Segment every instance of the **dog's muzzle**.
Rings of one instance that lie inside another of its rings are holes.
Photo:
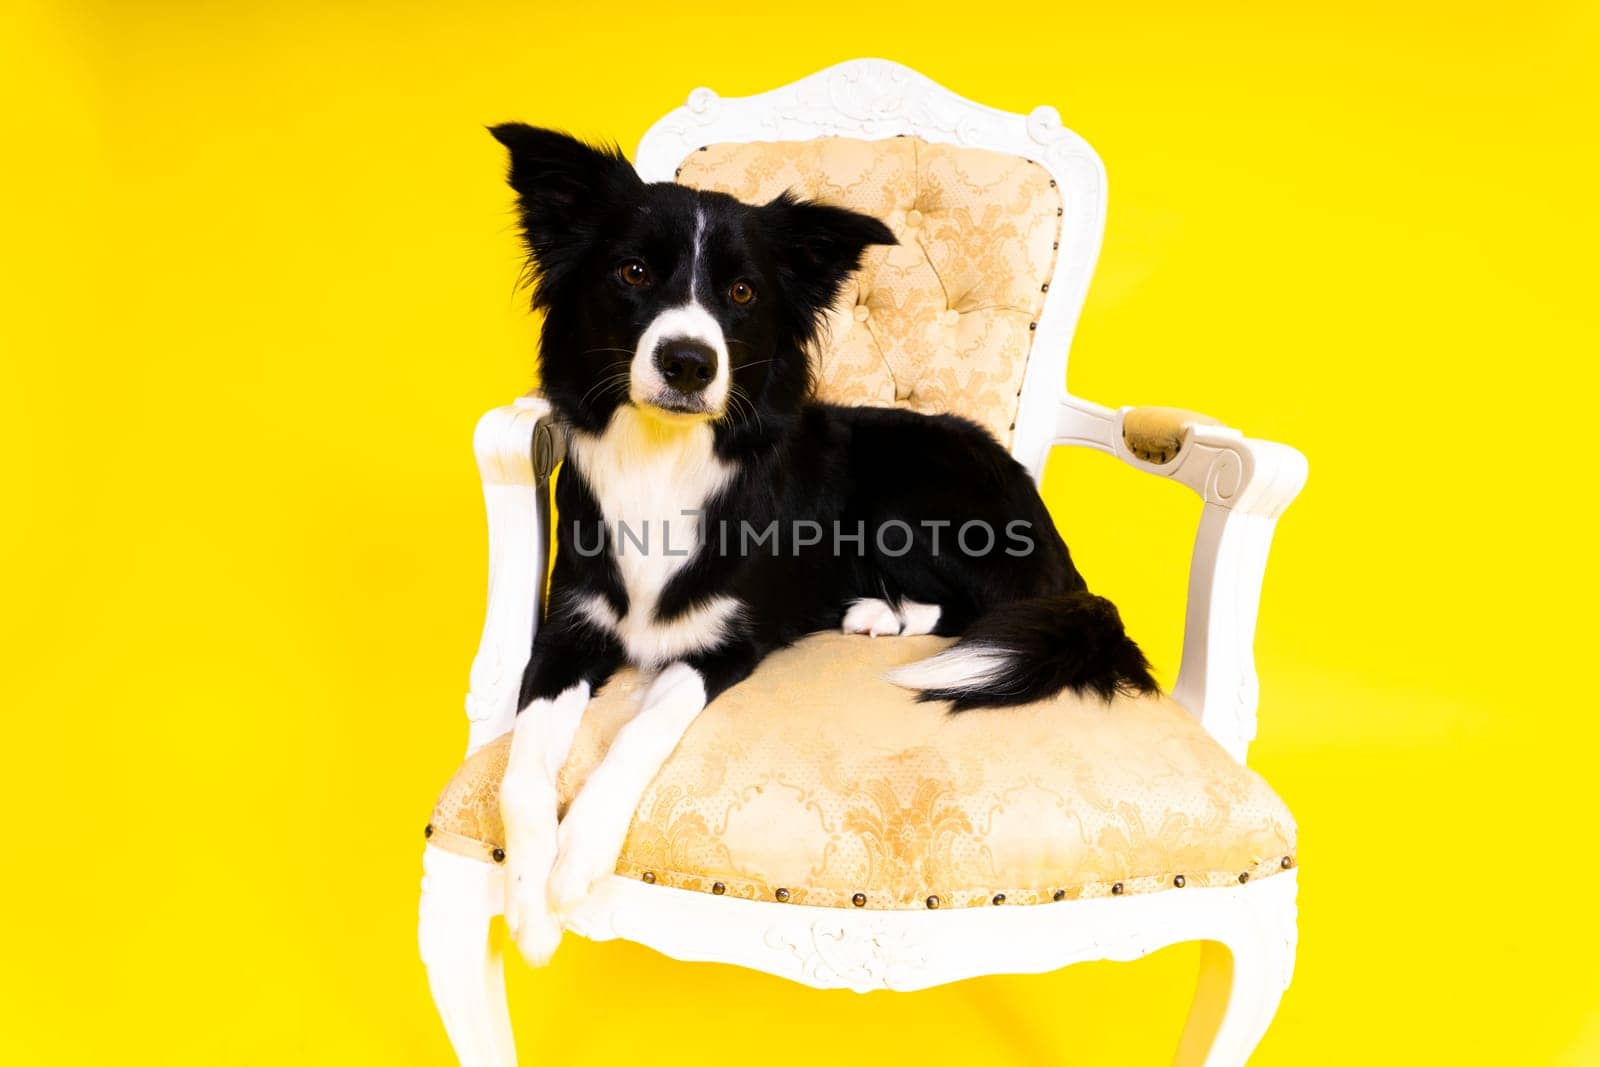
[[[700,419],[720,417],[729,397],[731,368],[720,323],[701,306],[693,302],[660,312],[637,340],[630,368],[629,398],[634,404],[674,415]]]

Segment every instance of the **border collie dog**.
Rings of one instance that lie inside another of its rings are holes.
[[[490,131],[508,149],[536,308],[544,312],[539,360],[541,386],[568,438],[568,457],[556,490],[559,523],[547,614],[531,646],[501,799],[507,833],[507,921],[526,959],[541,964],[556,950],[565,914],[613,871],[636,807],[652,779],[706,703],[751,674],[765,656],[811,632],[834,629],[869,635],[934,634],[960,637],[947,651],[892,672],[889,680],[958,711],[1033,702],[1067,689],[1103,697],[1155,689],[1147,663],[1109,602],[1088,592],[1026,471],[982,427],[960,418],[816,402],[808,354],[828,311],[869,246],[896,242],[884,223],[865,215],[784,195],[760,206],[668,183],[645,184],[616,149],[596,148],[554,131],[507,123]],[[555,783],[591,694],[624,664],[654,673],[639,706],[558,825]]]

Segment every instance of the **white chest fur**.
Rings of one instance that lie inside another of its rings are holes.
[[[654,620],[656,603],[669,580],[690,560],[699,546],[701,514],[707,502],[730,480],[734,470],[715,456],[711,426],[701,422],[670,423],[624,404],[601,435],[572,434],[571,457],[596,498],[604,518],[608,552],[615,561],[628,599],[627,615],[620,617],[602,597],[590,597],[578,606],[593,621],[616,634],[633,663],[655,667],[717,644],[741,606],[729,597],[714,597],[664,624]],[[578,542],[587,547],[599,543],[599,530],[577,530]]]

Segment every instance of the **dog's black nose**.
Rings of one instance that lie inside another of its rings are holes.
[[[687,339],[669,339],[661,342],[656,348],[655,363],[667,384],[685,394],[698,392],[706,388],[715,376],[717,368],[717,354],[711,347],[698,341]]]

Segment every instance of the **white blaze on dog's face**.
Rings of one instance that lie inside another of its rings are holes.
[[[636,405],[677,418],[719,417],[725,409],[729,390],[730,368],[728,348],[721,324],[699,299],[700,292],[714,284],[705,274],[703,250],[706,233],[705,211],[696,210],[692,245],[687,264],[689,292],[686,303],[659,312],[640,336],[630,368],[629,399]]]
[[[703,277],[703,249],[706,227],[704,210],[696,210],[692,249],[688,258],[689,299],[684,304],[661,311],[649,323],[637,344],[630,368],[629,399],[636,405],[680,418],[719,417],[726,407],[730,377],[728,348],[721,324],[699,300],[699,292],[711,283]]]

